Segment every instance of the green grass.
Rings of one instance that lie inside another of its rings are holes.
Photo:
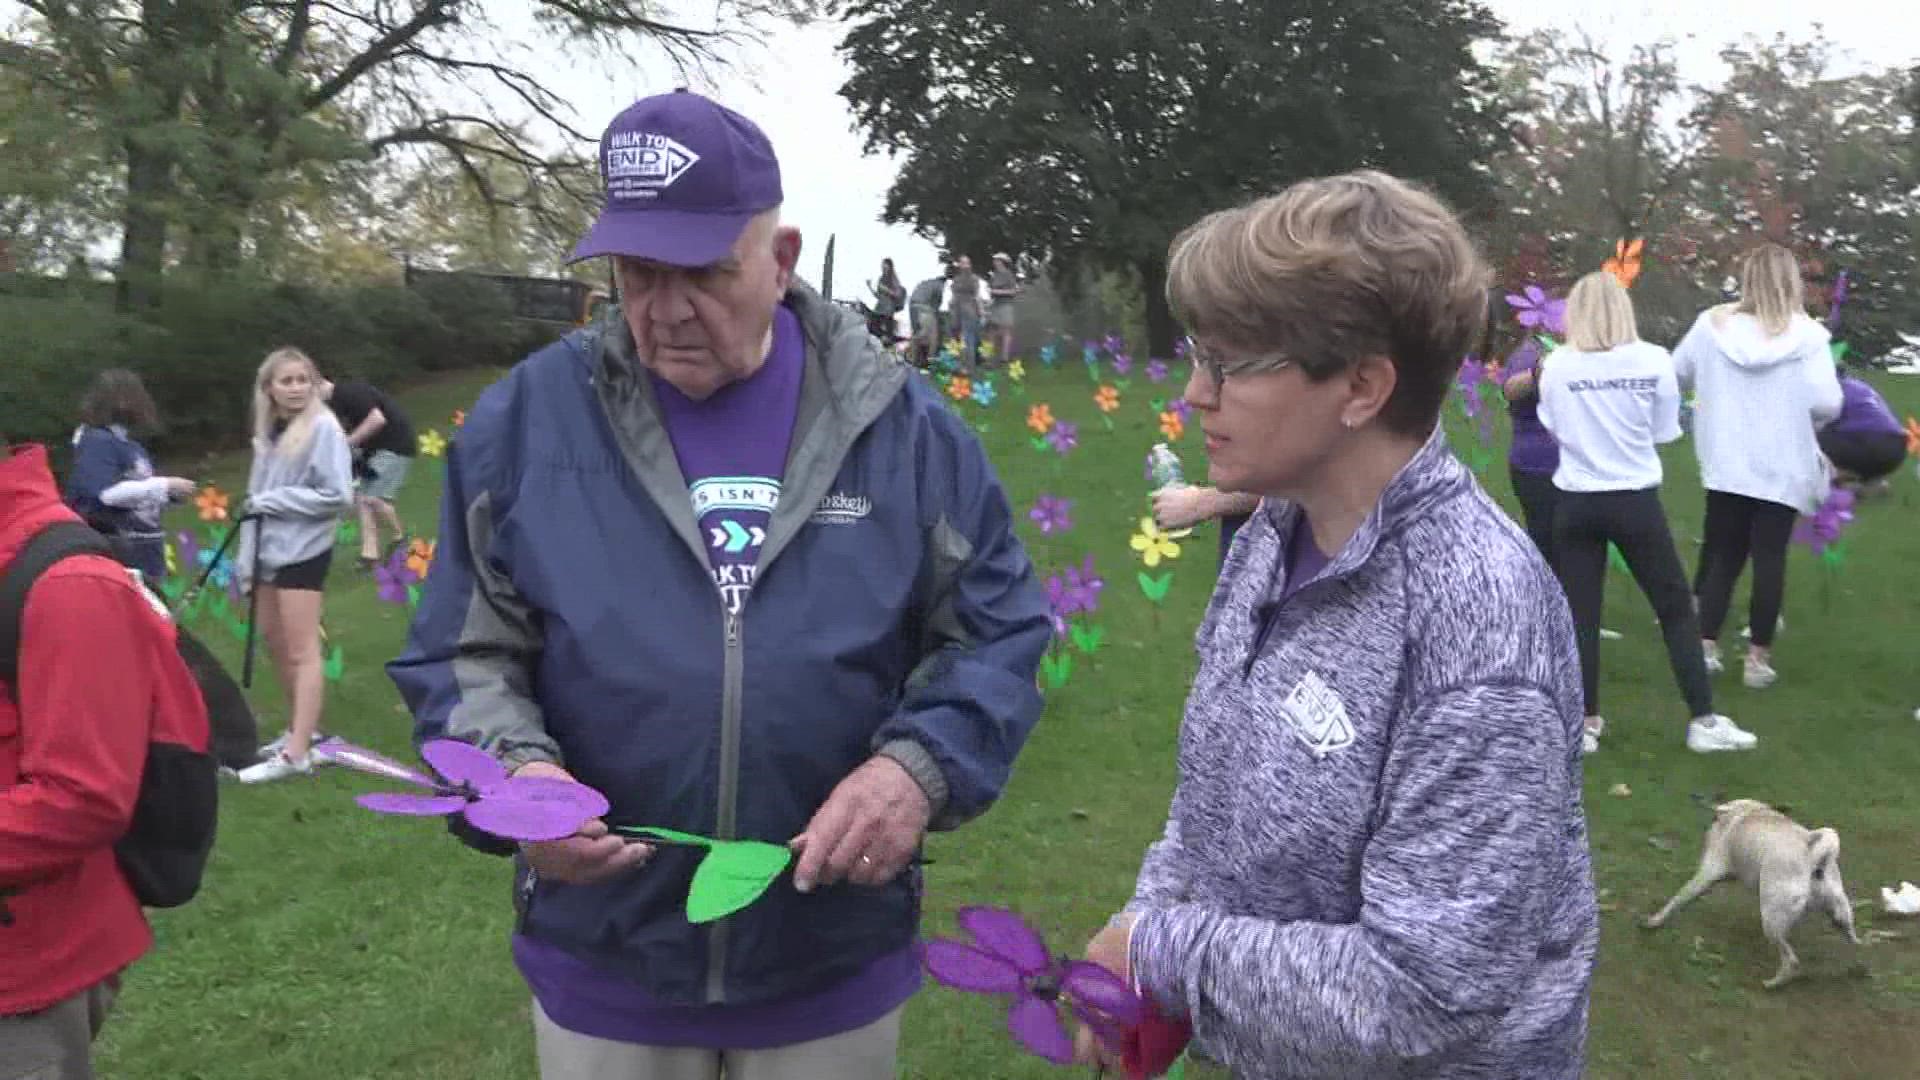
[[[1920,774],[1920,690],[1910,661],[1917,630],[1916,480],[1908,467],[1889,498],[1866,503],[1847,537],[1848,563],[1832,581],[1802,548],[1792,556],[1777,688],[1756,694],[1721,676],[1720,707],[1764,738],[1758,753],[1696,757],[1681,746],[1683,712],[1645,602],[1622,574],[1610,578],[1607,623],[1628,635],[1604,646],[1607,746],[1587,763],[1588,802],[1603,910],[1603,947],[1592,1016],[1592,1077],[1911,1077],[1920,1058],[1920,928],[1857,952],[1811,917],[1795,936],[1810,976],[1782,993],[1759,990],[1775,961],[1759,930],[1756,902],[1731,886],[1697,903],[1657,935],[1635,925],[1691,873],[1708,816],[1699,800],[1742,795],[1787,804],[1804,824],[1837,826],[1862,930],[1900,927],[1878,910],[1879,886],[1920,877],[1913,783]],[[311,780],[225,791],[221,837],[203,894],[188,907],[154,915],[159,947],[132,971],[121,1006],[103,1035],[103,1076],[141,1080],[524,1078],[534,1074],[526,995],[507,955],[509,867],[456,845],[436,823],[376,819],[350,800],[378,784],[334,768]],[[993,407],[974,406],[1039,566],[1057,570],[1091,551],[1108,584],[1098,618],[1108,642],[1055,693],[1001,803],[978,823],[930,842],[930,932],[948,933],[958,903],[1008,903],[1033,917],[1058,947],[1075,950],[1129,894],[1140,851],[1159,831],[1174,773],[1174,740],[1191,666],[1191,634],[1215,574],[1217,533],[1209,526],[1184,543],[1164,610],[1142,597],[1127,537],[1146,506],[1142,456],[1159,435],[1147,400],[1176,390],[1134,376],[1109,434],[1078,363],[1044,372],[1033,362],[1024,401],[1002,377]],[[327,730],[405,756],[410,724],[380,666],[402,643],[406,611],[380,602],[342,549],[328,596],[327,626],[345,653],[345,679],[329,689]],[[911,1004],[903,1047],[903,1075],[940,1078],[1042,1077],[1053,1071],[1013,1052],[995,1004],[932,988]],[[1690,443],[1669,447],[1666,502],[1690,567],[1702,505]],[[439,427],[497,373],[474,373],[405,395],[420,427]],[[1081,446],[1066,458],[1031,448],[1024,410],[1039,401],[1081,426]],[[439,462],[421,458],[401,502],[406,520],[424,534],[436,529]],[[1073,498],[1072,531],[1043,539],[1024,520],[1041,491]],[[278,731],[284,712],[264,662],[254,692],[264,732]],[[206,463],[200,478],[237,490],[245,463],[231,456]],[[1883,380],[1900,414],[1920,413],[1920,380]],[[1192,430],[1180,444],[1192,476],[1204,460]],[[1503,503],[1513,505],[1501,465],[1485,481]],[[217,639],[238,670],[238,642]]]

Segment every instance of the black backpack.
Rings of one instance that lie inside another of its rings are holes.
[[[130,827],[114,847],[117,860],[138,901],[146,907],[169,908],[184,904],[197,893],[214,841],[217,823],[218,765],[207,747],[211,734],[194,717],[158,714],[154,720]],[[0,582],[0,680],[5,682],[16,704],[21,624],[29,588],[46,570],[65,558],[80,555],[114,556],[109,542],[97,532],[78,522],[60,522],[42,529],[21,550]]]

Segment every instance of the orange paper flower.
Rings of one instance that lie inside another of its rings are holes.
[[[1913,416],[1909,416],[1906,420],[1907,453],[1911,456],[1920,455],[1920,420],[1916,420]]]
[[[209,486],[202,489],[195,499],[201,521],[210,522],[225,521],[229,520],[229,497],[215,487]]]
[[[1102,385],[1094,395],[1094,401],[1102,412],[1111,413],[1119,407],[1119,391],[1112,385]]]
[[[957,401],[965,401],[970,399],[972,392],[971,380],[965,376],[955,376],[948,385],[948,394]]]
[[[1043,435],[1053,428],[1055,421],[1048,404],[1042,403],[1030,407],[1026,425],[1037,434]]]
[[[1178,441],[1184,433],[1184,424],[1178,413],[1168,409],[1160,414],[1160,429],[1169,441]]]
[[[406,563],[409,569],[421,580],[425,579],[435,556],[437,542],[415,539],[410,544]]]
[[[1623,241],[1617,241],[1615,255],[1603,262],[1603,269],[1614,277],[1625,288],[1631,288],[1641,272],[1641,256],[1644,245],[1644,238],[1636,238],[1630,243]]]

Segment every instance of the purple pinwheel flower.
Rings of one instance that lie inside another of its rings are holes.
[[[1156,358],[1149,361],[1145,368],[1145,374],[1149,381],[1156,384],[1165,381],[1170,371],[1165,361]]]
[[[1566,300],[1551,297],[1538,286],[1527,285],[1521,295],[1507,294],[1506,301],[1515,311],[1516,319],[1520,325],[1531,330],[1541,330],[1558,335],[1565,334]]]
[[[602,794],[580,783],[548,777],[510,777],[504,765],[484,750],[458,740],[438,739],[426,742],[419,748],[422,756],[441,778],[437,780],[373,751],[334,739],[313,748],[323,761],[426,788],[433,794],[375,793],[358,796],[355,802],[379,813],[431,817],[461,812],[472,827],[500,838],[525,842],[551,841],[571,836],[587,821],[606,815],[610,805]]]
[[[1093,555],[1088,553],[1080,567],[1069,567],[1065,572],[1065,586],[1067,597],[1073,605],[1076,613],[1094,613],[1098,608],[1100,592],[1104,587],[1104,581],[1094,569]]]
[[[1077,424],[1065,421],[1056,421],[1054,427],[1050,429],[1045,438],[1057,452],[1064,456],[1077,445]]]
[[[1041,494],[1029,512],[1029,517],[1043,533],[1049,535],[1055,532],[1064,532],[1071,528],[1070,510],[1072,501],[1047,494]]]
[[[1109,1048],[1119,1051],[1126,1032],[1148,1018],[1146,1003],[1111,972],[1093,963],[1051,957],[1043,939],[1019,915],[1001,908],[970,906],[956,912],[957,923],[973,938],[973,944],[934,938],[920,947],[923,964],[936,981],[951,988],[969,992],[1012,996],[1007,1022],[1010,1032],[1030,1052],[1056,1065],[1069,1065],[1074,1059],[1073,1041],[1061,1019],[1058,1006],[1063,999],[1073,1013]]]
[[[1064,640],[1069,636],[1070,630],[1068,620],[1078,611],[1074,604],[1074,598],[1060,575],[1051,575],[1046,580],[1045,585],[1049,608],[1049,618],[1055,637]]]
[[[1184,425],[1191,422],[1190,412],[1191,408],[1190,403],[1183,397],[1178,397],[1168,404],[1169,409],[1177,414]]]
[[[1793,534],[1794,541],[1808,545],[1816,555],[1823,555],[1839,538],[1845,527],[1853,519],[1854,493],[1844,488],[1835,487],[1811,517],[1802,516],[1796,524]]]
[[[1112,367],[1116,376],[1124,377],[1129,374],[1131,367],[1131,359],[1125,352],[1115,352],[1112,357]]]
[[[409,587],[418,581],[408,564],[406,549],[397,549],[386,562],[376,567],[375,576],[378,588],[377,597],[384,602],[403,605],[409,603]]]

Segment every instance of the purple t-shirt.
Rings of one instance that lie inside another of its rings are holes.
[[[874,1022],[907,1000],[920,986],[919,961],[911,947],[883,956],[859,973],[821,991],[799,997],[750,1005],[686,1006],[661,1002],[618,971],[598,966],[547,943],[519,934],[511,942],[514,959],[544,1011],[561,1027],[589,1036],[644,1045],[749,1050],[794,1044],[837,1035]],[[776,311],[772,349],[761,371],[698,402],[656,377],[652,377],[657,401],[689,490],[714,577],[728,613],[737,613],[750,592],[767,525],[780,494],[804,372],[804,336],[797,317],[784,305]]]
[[[1513,431],[1509,457],[1510,468],[1520,473],[1552,475],[1557,469],[1559,460],[1557,443],[1538,418],[1537,368],[1541,355],[1540,343],[1530,338],[1508,359],[1503,379],[1528,372],[1536,373],[1536,386],[1523,398],[1508,402]]]
[[[1826,430],[1836,433],[1885,435],[1903,435],[1905,429],[1880,395],[1867,382],[1852,376],[1842,376],[1839,380],[1843,396],[1843,404],[1839,415]]]

